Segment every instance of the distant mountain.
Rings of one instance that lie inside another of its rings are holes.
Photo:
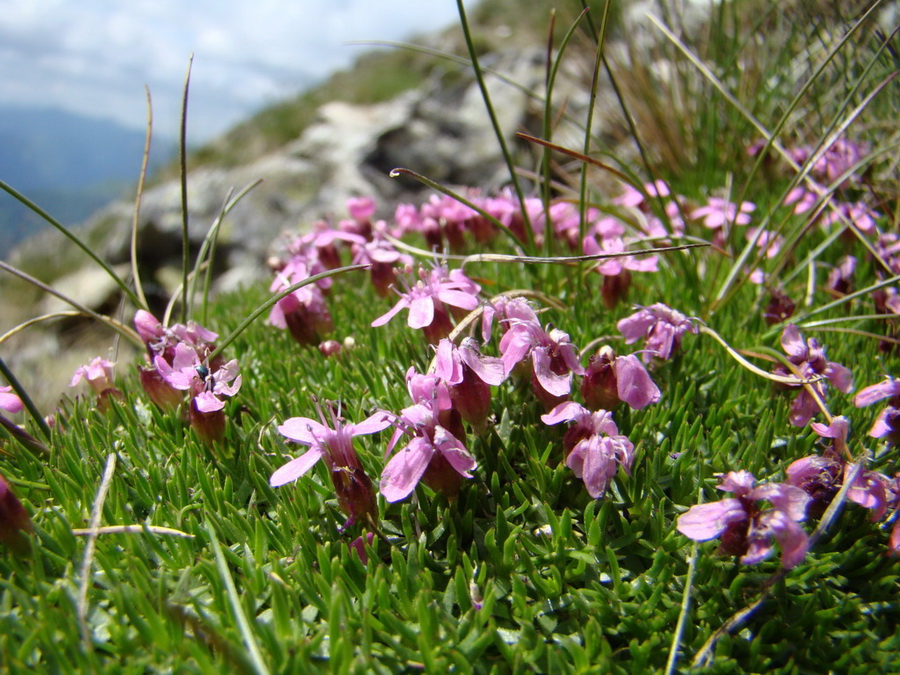
[[[139,176],[145,140],[144,132],[126,128],[108,120],[86,117],[56,109],[0,106],[0,179],[24,194],[65,225],[80,223],[97,209],[133,189]],[[6,193],[0,190],[0,258],[17,242],[45,227],[44,221]],[[172,140],[154,136],[151,157],[151,169],[165,164],[174,154],[176,146]]]

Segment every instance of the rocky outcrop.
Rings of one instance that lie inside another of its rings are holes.
[[[345,218],[345,203],[350,196],[372,195],[379,205],[378,216],[389,217],[398,202],[422,199],[423,185],[407,177],[393,180],[388,174],[394,167],[407,167],[443,184],[497,187],[509,178],[480,90],[470,72],[436,73],[424,86],[384,103],[357,106],[335,100],[319,108],[317,121],[296,140],[250,164],[234,168],[200,168],[188,173],[189,234],[192,250],[197,251],[228,197],[258,180],[262,181],[238,202],[223,221],[218,240],[219,290],[268,275],[263,263],[272,242],[284,230],[298,231],[320,218]],[[516,146],[515,131],[539,134],[543,104],[538,98],[544,85],[544,58],[540,48],[524,52],[517,50],[486,57],[483,66],[506,76],[514,85],[495,77],[488,77],[492,101],[508,143]],[[165,284],[167,269],[181,268],[182,210],[180,180],[154,186],[143,194],[139,221],[137,249],[142,276],[151,287]],[[98,253],[112,264],[128,263],[134,203],[119,201],[98,212],[82,229],[84,238],[101,242]],[[58,236],[54,231],[25,244],[20,253],[32,258],[35,250],[46,250]],[[575,99],[583,107],[587,96],[572,86],[566,93],[571,113]]]

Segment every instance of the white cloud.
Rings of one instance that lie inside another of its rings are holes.
[[[113,119],[133,127],[142,127],[146,118],[144,84],[150,88],[154,103],[155,129],[170,136],[177,133],[181,93],[190,53],[194,53],[188,131],[195,142],[216,135],[263,105],[300,90],[335,69],[349,64],[361,48],[346,45],[348,41],[404,39],[414,32],[436,29],[456,22],[456,0],[148,0],[82,0],[78,3],[61,0],[7,0],[0,15],[0,104],[46,105]]]

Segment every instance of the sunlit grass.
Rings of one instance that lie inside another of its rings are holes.
[[[340,402],[342,416],[354,423],[381,409],[396,413],[410,404],[404,377],[410,365],[425,373],[434,351],[401,315],[380,328],[369,325],[397,300],[378,297],[363,270],[337,274],[327,300],[342,353],[329,358],[258,319],[223,350],[240,363],[243,387],[228,403],[225,442],[205,445],[177,411],[161,411],[149,401],[136,376],[136,361],[119,363],[116,385],[123,395],[102,412],[87,391],[66,398],[55,416],[48,457],[0,436],[0,470],[32,516],[35,530],[29,557],[0,556],[0,656],[9,670],[97,671],[303,672],[317,668],[340,672],[661,672],[671,667],[670,650],[682,669],[732,617],[770,591],[765,602],[717,640],[710,654],[717,672],[898,671],[900,648],[895,635],[897,562],[887,555],[892,520],[869,523],[869,512],[851,503],[801,564],[780,578],[778,556],[749,567],[717,553],[714,541],[695,545],[675,529],[676,518],[697,502],[719,500],[718,474],[743,468],[762,481],[783,481],[790,462],[820,450],[818,435],[788,423],[792,395],[743,367],[707,332],[685,335],[678,355],[651,370],[663,398],[644,410],[615,409],[615,422],[636,448],[631,474],[620,471],[603,497],[593,500],[565,463],[562,427],[544,425],[529,379],[515,375],[493,390],[488,429],[465,438],[479,465],[454,501],[421,485],[411,498],[390,505],[379,497],[377,531],[364,565],[349,544],[375,527],[359,522],[347,528],[327,469],[321,462],[295,483],[272,489],[270,474],[305,448],[286,442],[276,428],[291,416],[316,417],[315,400]],[[668,97],[640,112],[631,92],[621,102],[636,117],[655,175],[669,179],[687,215],[711,194],[754,202],[753,225],[764,217],[799,235],[773,259],[758,261],[764,271],[778,270],[765,286],[742,283],[757,252],[741,260],[746,228],[737,226],[713,247],[661,253],[658,273],[634,272],[628,299],[607,310],[600,297],[601,278],[584,262],[574,265],[469,260],[464,272],[484,285],[483,297],[528,288],[550,298],[539,318],[568,333],[575,346],[610,344],[622,355],[642,345],[626,346],[616,324],[637,306],[663,302],[704,324],[763,371],[774,368],[782,329],[763,320],[770,289],[780,282],[796,302],[803,332],[826,346],[828,359],[852,368],[856,390],[896,373],[896,350],[880,351],[878,337],[893,331],[893,319],[874,315],[869,293],[820,309],[840,296],[824,288],[828,270],[847,252],[860,259],[853,282],[858,290],[886,277],[858,238],[846,236],[822,248],[826,232],[780,203],[793,174],[785,162],[757,166],[745,150],[756,138],[744,111],[713,95],[680,109]],[[738,29],[758,25],[727,7],[714,18],[709,39],[697,53],[769,129],[779,121],[796,90],[758,92],[730,76],[748,43]],[[894,448],[865,435],[880,407],[854,409],[851,396],[831,389],[824,400],[830,413],[851,419],[851,452],[891,477],[896,469]],[[220,296],[210,304],[204,325],[225,337],[272,296],[261,285]],[[896,233],[896,215],[879,159],[864,186],[849,189],[883,198],[878,228]],[[364,469],[377,485],[391,429],[353,441]],[[590,183],[588,200],[634,228],[645,217],[611,203],[620,194]],[[844,60],[824,91],[809,94],[831,122],[834,90],[853,82],[840,73],[862,71]],[[784,69],[817,48],[776,44],[773,67]],[[101,526],[135,526],[145,529],[98,533],[92,545],[83,533],[93,515]],[[682,243],[714,238],[714,232],[688,218]],[[712,92],[710,79],[686,69],[679,85]],[[795,36],[802,27],[774,14],[763,18]],[[859,89],[864,97],[889,75],[875,70]],[[850,46],[841,57],[866,65],[866,48]],[[499,236],[490,250],[513,254],[510,237]],[[821,140],[814,130],[790,130],[806,143]],[[672,116],[663,129],[650,127],[656,114]],[[485,247],[469,241],[461,254],[485,253]],[[684,147],[660,145],[673,132]],[[497,356],[496,338],[483,349]]]

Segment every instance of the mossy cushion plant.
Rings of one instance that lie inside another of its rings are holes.
[[[754,129],[728,164],[678,167],[670,173],[635,127],[645,167],[597,158],[588,123],[582,148],[564,148],[540,138],[538,171],[512,172],[510,190],[447,189],[389,211],[361,194],[337,220],[286,236],[271,263],[272,282],[199,302],[216,229],[196,260],[185,262],[184,288],[163,311],[148,308],[139,285],[120,280],[128,299],[127,319],[94,317],[141,349],[138,362],[92,361],[73,374],[73,391],[45,418],[6,364],[2,365],[0,487],[0,655],[8,670],[252,672],[668,672],[700,665],[718,672],[892,672],[900,667],[896,634],[900,488],[894,444],[900,432],[896,353],[897,201],[882,161],[890,155],[853,123],[882,109],[877,97],[897,97],[883,36],[866,40],[867,17],[854,23],[807,85],[761,97],[753,113],[729,89],[741,58],[765,39],[742,41],[728,31],[749,17],[723,3],[703,47],[717,71],[672,34],[667,43],[693,63],[710,87],[703,114],[735,129]],[[833,59],[860,65],[819,104],[827,129],[817,136],[790,123]],[[603,24],[583,16],[576,26],[603,48]],[[528,187],[521,174],[552,179]]]

